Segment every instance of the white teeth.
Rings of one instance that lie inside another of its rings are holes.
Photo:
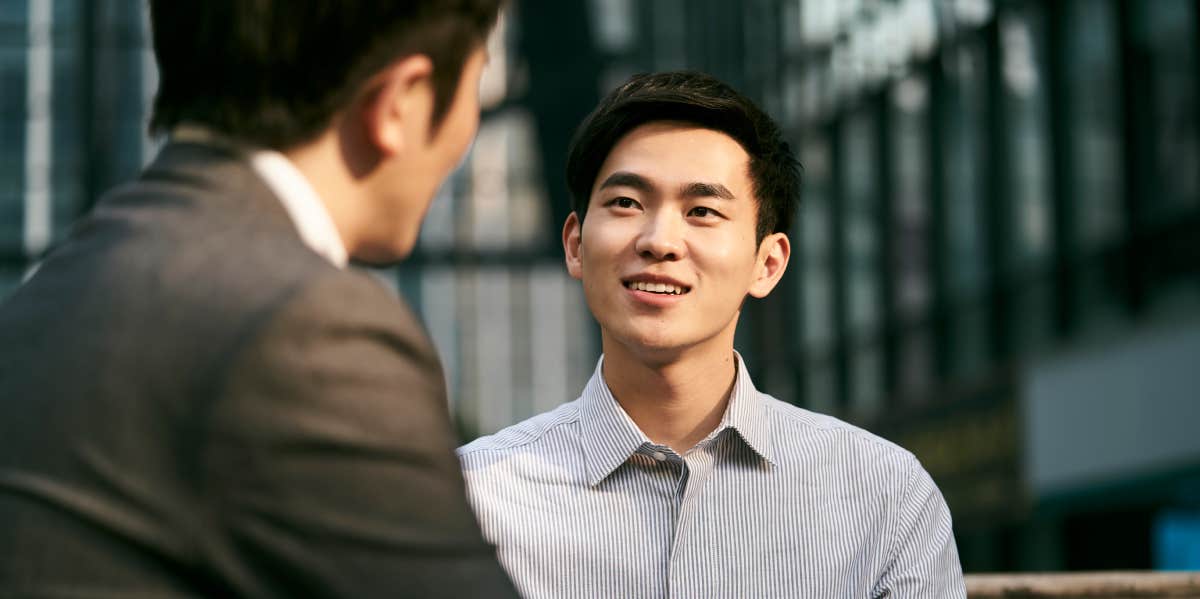
[[[684,293],[684,289],[670,284],[656,283],[650,283],[638,281],[627,284],[630,288],[642,291],[664,294],[680,295]]]

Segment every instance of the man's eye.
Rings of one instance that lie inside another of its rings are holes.
[[[637,203],[633,199],[625,197],[619,197],[614,200],[613,203],[616,206],[620,208],[632,208],[636,207]]]
[[[715,211],[707,207],[702,206],[698,206],[691,209],[690,215],[700,217],[705,217],[710,215],[714,215],[717,213]]]

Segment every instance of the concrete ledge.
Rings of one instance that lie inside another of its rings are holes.
[[[1011,574],[975,574],[966,576],[967,595],[972,599],[1036,599],[1040,598],[1073,599],[1089,598],[1096,599],[1188,598],[1200,599],[1200,572],[1112,572],[1079,573]]]

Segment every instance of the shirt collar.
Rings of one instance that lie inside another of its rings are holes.
[[[582,440],[585,452],[586,472],[589,485],[596,486],[634,454],[652,443],[615,400],[603,376],[603,356],[601,356],[593,375],[585,387],[580,404],[580,423]],[[744,443],[768,463],[774,464],[774,457],[768,406],[753,385],[740,354],[734,352],[737,364],[737,372],[729,403],[720,424],[705,440],[712,439],[727,429],[734,430]]]
[[[762,458],[774,466],[775,460],[771,428],[770,409],[766,399],[757,391],[741,356],[735,351],[737,373],[728,406],[720,424],[714,434],[718,434],[726,428],[735,430],[744,442]]]
[[[602,374],[603,356],[600,357],[594,373],[585,387],[581,400],[580,424],[585,456],[588,483],[592,486],[597,485],[622,464],[635,452],[650,441],[615,400]]]
[[[205,128],[192,125],[182,125],[171,131],[171,139],[175,141],[214,144],[233,148],[246,158],[252,168],[276,196],[284,207],[304,243],[311,249],[339,268],[345,268],[348,262],[348,254],[343,241],[323,201],[302,172],[282,153],[233,141]]]

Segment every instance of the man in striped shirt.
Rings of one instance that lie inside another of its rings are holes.
[[[787,232],[798,201],[799,169],[776,124],[743,96],[721,82],[696,72],[637,76],[610,94],[582,124],[570,148],[567,175],[575,206],[562,231],[567,268],[582,283],[588,305],[601,326],[603,356],[579,399],[459,449],[470,498],[487,538],[498,547],[500,560],[524,596],[532,598],[859,597],[940,598],[966,596],[948,510],[933,481],[910,452],[849,424],[789,405],[757,391],[732,343],[743,300],[767,296],[781,278],[791,253]]]

